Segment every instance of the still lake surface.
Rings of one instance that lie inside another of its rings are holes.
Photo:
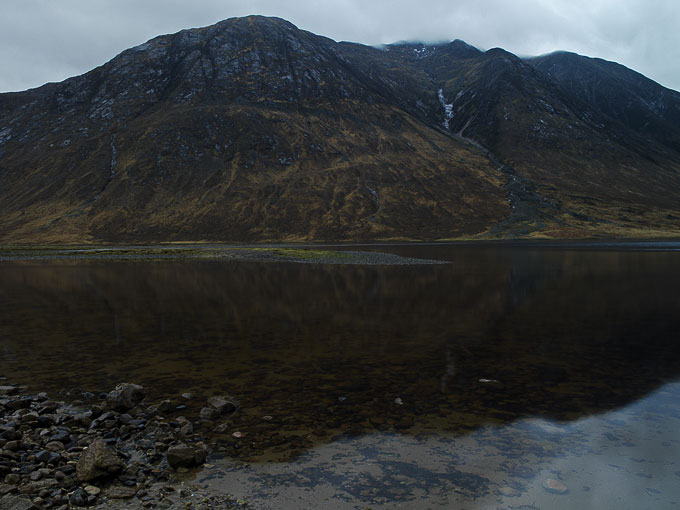
[[[34,390],[56,394],[60,389],[109,390],[121,380],[145,385],[150,401],[194,392],[186,412],[191,418],[211,394],[230,394],[240,401],[241,411],[218,435],[205,424],[198,429],[218,445],[208,467],[190,475],[203,484],[249,500],[254,508],[386,508],[547,509],[572,508],[663,509],[680,507],[680,243],[656,243],[395,245],[351,247],[450,262],[438,265],[368,266],[225,261],[143,261],[32,260],[0,262],[0,375]]]

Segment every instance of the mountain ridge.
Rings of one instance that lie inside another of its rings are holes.
[[[680,144],[680,95],[644,79],[631,91],[617,89],[633,75],[607,66],[591,69],[586,61],[543,56],[524,60],[502,49],[479,50],[458,40],[440,44],[400,43],[378,48],[333,40],[301,30],[283,19],[254,16],[228,19],[211,26],[160,36],[125,51],[88,73],[34,89],[0,95],[0,242],[267,241],[436,240],[465,237],[562,237],[680,235]],[[575,69],[585,75],[584,84],[598,79],[615,92],[588,95],[569,81]],[[656,98],[661,110],[649,106],[649,98]],[[619,98],[606,104],[601,97]]]

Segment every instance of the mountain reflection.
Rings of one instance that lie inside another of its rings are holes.
[[[12,381],[53,392],[66,386],[101,391],[125,379],[146,385],[152,398],[170,397],[192,390],[200,397],[227,392],[241,401],[241,427],[257,435],[259,416],[270,415],[279,432],[297,431],[293,446],[308,447],[304,436],[332,437],[336,434],[362,434],[374,430],[412,430],[430,428],[461,433],[487,423],[509,422],[535,414],[565,421],[627,404],[679,375],[680,262],[674,253],[573,251],[563,250],[422,247],[416,256],[449,258],[450,265],[373,267],[231,262],[97,262],[1,263],[0,268],[0,372]],[[269,437],[249,455],[263,454],[272,443]]]

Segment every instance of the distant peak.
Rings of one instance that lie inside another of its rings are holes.
[[[482,53],[479,49],[469,44],[464,41],[459,39],[455,39],[447,45],[448,48],[451,53],[461,58],[476,57]]]
[[[485,55],[492,58],[502,58],[507,59],[513,61],[521,62],[520,58],[504,49],[497,47],[489,49],[485,53]]]

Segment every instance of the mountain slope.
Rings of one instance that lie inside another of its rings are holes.
[[[300,30],[284,20],[256,16],[226,20],[213,26],[160,37],[126,51],[104,65],[84,75],[21,93],[0,94],[0,242],[209,240],[218,241],[406,239],[441,239],[472,235],[499,236],[670,235],[680,233],[680,154],[674,140],[678,125],[674,116],[675,98],[668,90],[668,107],[648,115],[656,123],[638,124],[572,85],[564,78],[574,73],[539,59],[524,61],[498,48],[484,53],[459,41],[441,45],[399,44],[378,48],[334,41]],[[600,73],[617,80],[606,65]],[[665,125],[667,136],[656,135]],[[604,78],[583,72],[592,80]]]

